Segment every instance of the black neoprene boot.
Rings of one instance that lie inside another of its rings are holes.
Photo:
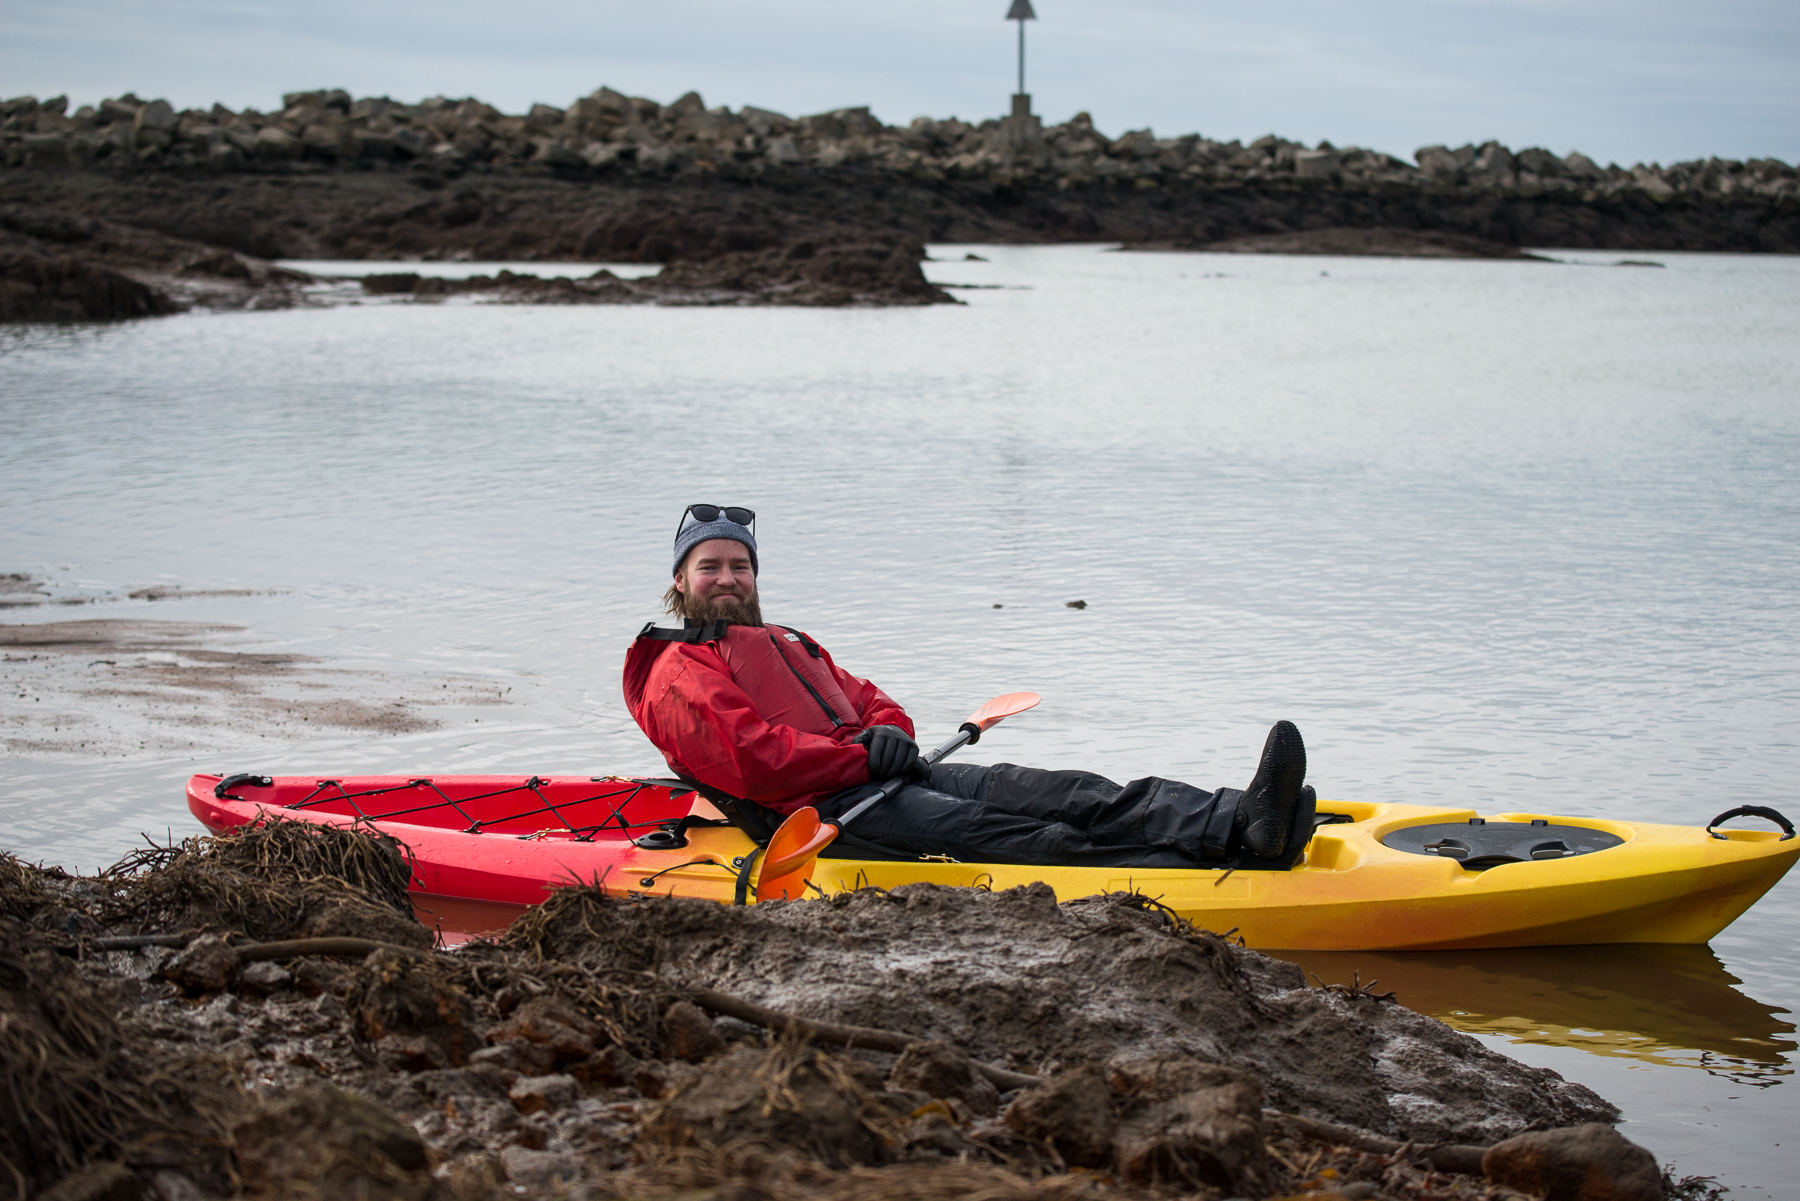
[[[1289,847],[1290,836],[1297,836],[1303,841],[1310,836],[1310,830],[1297,832],[1294,828],[1306,771],[1305,749],[1300,733],[1291,722],[1283,720],[1273,726],[1266,740],[1256,775],[1238,803],[1238,819],[1244,822],[1240,837],[1243,847],[1259,859],[1282,859]]]

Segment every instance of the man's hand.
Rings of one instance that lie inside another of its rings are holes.
[[[870,778],[871,782],[881,782],[899,776],[916,777],[921,767],[919,751],[915,741],[900,728],[893,725],[878,725],[870,728],[857,736],[854,741],[867,747]]]

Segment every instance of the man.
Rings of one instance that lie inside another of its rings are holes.
[[[830,822],[882,782],[905,777],[907,784],[863,815],[832,846],[853,857],[899,859],[944,856],[963,862],[1169,867],[1222,866],[1286,868],[1298,861],[1311,834],[1314,798],[1304,782],[1305,752],[1298,730],[1286,720],[1272,728],[1250,787],[1209,792],[1178,782],[1148,777],[1123,786],[1087,772],[921,762],[910,717],[878,687],[839,668],[826,650],[800,631],[764,623],[757,594],[758,559],[752,510],[691,504],[678,527],[667,610],[685,620],[680,631],[645,626],[627,656],[623,687],[633,717],[677,774],[694,782],[739,825],[763,842],[785,816],[809,804]]]

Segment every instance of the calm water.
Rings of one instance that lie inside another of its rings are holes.
[[[0,571],[30,571],[72,591],[146,586],[280,590],[280,595],[13,613],[7,620],[126,616],[242,623],[248,645],[321,655],[343,665],[504,681],[516,703],[435,733],[227,743],[194,762],[0,760],[0,842],[16,853],[89,868],[119,857],[141,830],[192,832],[179,784],[189,770],[625,772],[662,766],[625,713],[617,686],[623,649],[666,585],[675,517],[690,500],[756,507],[768,616],[808,630],[906,704],[933,741],[990,694],[1030,687],[1046,700],[979,748],[993,758],[1243,786],[1271,720],[1299,723],[1322,796],[1515,807],[1692,823],[1746,801],[1794,810],[1800,750],[1800,260],[1664,255],[1665,270],[1608,267],[1602,254],[1559,265],[1114,254],[1089,247],[977,248],[991,262],[930,264],[968,306],[882,312],[393,306],[167,319],[112,328],[0,333]],[[1328,979],[1358,971],[1516,1055],[1588,1082],[1628,1110],[1628,1133],[1686,1172],[1714,1173],[1746,1195],[1775,1195],[1800,1165],[1792,1019],[1800,993],[1800,881],[1788,879],[1708,950],[1299,957]]]

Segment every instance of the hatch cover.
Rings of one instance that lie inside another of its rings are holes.
[[[1463,823],[1439,823],[1410,826],[1391,832],[1381,840],[1385,847],[1409,853],[1438,856],[1458,861],[1465,869],[1478,870],[1509,863],[1554,860],[1588,854],[1622,844],[1621,837],[1589,827],[1553,824],[1539,818],[1527,823],[1489,821],[1475,817]]]

